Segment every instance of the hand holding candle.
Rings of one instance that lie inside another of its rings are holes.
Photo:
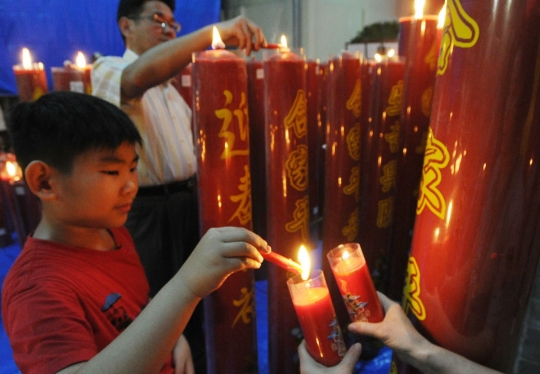
[[[286,270],[293,272],[297,274],[302,274],[302,267],[296,262],[290,259],[278,254],[274,252],[270,252],[268,253],[261,253],[262,257],[266,260]]]

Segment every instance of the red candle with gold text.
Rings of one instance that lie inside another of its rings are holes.
[[[334,366],[340,363],[345,353],[346,349],[343,339],[342,333],[338,323],[323,272],[315,269],[308,280],[303,280],[301,275],[297,275],[288,279],[287,283],[294,307],[300,323],[306,344],[307,349],[310,354],[316,361],[325,366]]]
[[[52,67],[51,70],[53,81],[53,91],[68,91],[91,94],[92,92],[90,75],[91,73],[92,66],[86,64],[86,59],[83,53],[79,52],[76,57],[76,63],[66,62],[64,67]]]
[[[410,31],[407,48],[404,55],[405,61],[404,83],[403,87],[401,105],[400,150],[398,154],[398,161],[396,181],[395,216],[400,218],[395,220],[392,233],[392,241],[389,253],[387,294],[391,299],[399,300],[402,295],[407,264],[416,213],[416,205],[431,111],[431,105],[435,81],[437,60],[439,49],[438,16],[422,15],[420,8],[415,16],[399,18],[400,24],[408,23]]]
[[[349,313],[349,316],[352,322],[360,321],[365,322],[380,322],[384,317],[384,312],[379,300],[367,265],[361,249],[359,243],[349,243],[340,245],[328,252],[327,258],[334,276],[344,303]]]
[[[386,277],[387,258],[391,237],[391,232],[394,216],[395,180],[399,147],[401,96],[403,84],[404,64],[402,60],[393,58],[377,63],[374,67],[374,76],[370,117],[367,131],[369,135],[369,148],[362,151],[364,159],[362,163],[365,167],[362,175],[368,175],[368,180],[361,181],[361,193],[359,239],[366,261],[374,277],[374,281],[377,289],[382,290]]]
[[[322,183],[321,165],[319,163],[319,150],[325,142],[321,142],[319,132],[319,118],[318,95],[319,93],[318,86],[320,70],[318,60],[308,60],[306,66],[306,87],[308,134],[308,147],[309,159],[308,163],[310,207],[310,221],[313,225],[320,218],[322,209],[320,198],[321,194],[319,190]]]
[[[33,63],[28,49],[23,47],[22,54],[22,64],[13,66],[18,92],[19,101],[23,102],[36,100],[44,94],[48,92],[47,81],[43,64],[41,62],[37,63]]]
[[[266,112],[265,117],[267,203],[268,241],[277,252],[286,257],[291,258],[295,256],[294,250],[309,240],[308,154],[306,85],[305,62],[302,51],[282,48],[274,51],[264,51],[263,56]],[[272,266],[269,270],[268,290],[269,310],[269,359],[270,373],[277,374],[297,373],[299,368],[295,358],[300,341],[290,332],[299,326],[291,300],[287,295],[284,279],[288,276],[285,270]]]
[[[200,225],[202,234],[212,227],[235,226],[252,229],[251,204],[251,186],[249,152],[249,135],[247,111],[247,79],[245,59],[229,51],[222,49],[215,49],[194,54],[193,77],[195,101],[194,121],[197,143]],[[207,350],[207,368],[209,373],[254,373],[257,367],[254,286],[254,272],[250,270],[236,273],[229,277],[219,289],[204,299],[206,344]],[[234,344],[223,337],[234,337]]]
[[[491,0],[480,2],[469,0],[451,0],[448,4],[439,57],[429,134],[427,140],[411,253],[409,258],[403,305],[404,309],[420,332],[436,344],[500,372],[513,372],[523,336],[522,330],[540,251],[538,239],[540,170],[538,164],[540,149],[540,123],[538,47],[540,43],[540,12],[537,3]]]

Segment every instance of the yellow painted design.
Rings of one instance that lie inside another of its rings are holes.
[[[233,220],[237,219],[240,225],[245,225],[252,220],[252,210],[251,189],[251,185],[250,170],[248,165],[244,165],[244,176],[240,178],[240,183],[238,187],[240,194],[236,195],[232,195],[230,198],[231,202],[239,204],[236,210],[229,220],[228,222],[232,222]]]
[[[378,209],[376,223],[377,228],[385,228],[390,226],[392,222],[393,218],[394,197],[389,197],[378,202]]]
[[[296,207],[293,213],[293,221],[286,223],[285,227],[286,231],[292,233],[300,231],[301,237],[304,242],[307,242],[308,238],[309,226],[309,198],[310,197],[306,196],[301,199],[296,201],[295,204]]]
[[[433,92],[433,86],[429,86],[422,94],[421,99],[421,108],[422,114],[426,117],[430,117],[431,113],[432,102]]]
[[[351,214],[348,220],[348,225],[342,229],[342,233],[344,237],[345,237],[347,241],[351,242],[355,241],[358,233],[359,212],[359,208],[356,208]]]
[[[356,161],[360,161],[360,123],[356,122],[353,127],[350,128],[349,132],[346,137],[346,141],[347,145],[348,153],[351,158]]]
[[[231,328],[233,328],[240,319],[245,325],[252,321],[252,318],[255,314],[255,305],[254,288],[249,289],[246,287],[242,287],[240,291],[240,299],[233,299],[233,305],[240,309],[233,322]]]
[[[351,174],[349,177],[349,183],[343,187],[343,193],[346,195],[354,195],[355,199],[358,203],[359,199],[360,187],[360,170],[359,166],[356,166],[351,169]]]
[[[448,67],[448,61],[454,47],[465,48],[471,48],[477,43],[480,32],[477,22],[465,12],[459,0],[448,0],[446,7],[446,14],[438,60],[437,75],[443,75]]]
[[[218,134],[218,136],[225,139],[224,149],[221,155],[221,159],[227,159],[234,156],[249,156],[249,145],[248,138],[249,134],[248,130],[246,94],[242,91],[239,107],[234,109],[226,108],[232,103],[233,97],[232,93],[228,89],[223,92],[225,99],[225,103],[224,107],[215,111],[216,118],[223,120],[223,124]],[[233,123],[233,118],[236,118],[236,123],[242,144],[239,146],[234,132],[230,131],[230,127]]]
[[[397,160],[392,160],[385,164],[382,169],[383,175],[379,179],[379,181],[382,186],[382,192],[388,192],[395,184],[396,175],[397,171]]]
[[[292,187],[299,191],[305,191],[308,187],[308,149],[306,145],[299,145],[297,149],[291,152],[285,163],[285,167],[288,179]]]
[[[448,164],[450,159],[449,153],[446,146],[435,138],[430,127],[427,140],[427,144],[425,152],[420,189],[420,194],[416,211],[419,216],[426,206],[431,211],[440,218],[444,220],[446,213],[446,202],[444,197],[438,188],[442,180],[442,175],[441,170],[445,168]]]
[[[389,106],[386,109],[387,116],[399,116],[401,112],[401,106],[403,86],[404,83],[403,80],[399,80],[392,88],[388,101]]]
[[[424,62],[428,67],[430,71],[435,71],[437,64],[438,55],[439,51],[437,47],[437,39],[435,38],[430,49],[426,55],[424,59]]]
[[[35,88],[32,94],[31,100],[34,101],[38,99],[45,94],[45,90],[41,87],[39,86]]]
[[[284,120],[284,124],[287,129],[292,129],[297,138],[303,138],[307,133],[307,101],[304,90],[298,90],[296,97],[289,112]]]
[[[396,120],[394,124],[390,126],[391,132],[384,134],[384,138],[387,143],[388,143],[389,147],[391,153],[397,153],[399,150],[400,125],[400,121]]]
[[[410,255],[408,263],[407,274],[405,282],[403,306],[405,313],[412,312],[418,320],[425,320],[426,316],[426,310],[420,296],[421,291],[420,284],[420,270],[414,257]]]
[[[357,79],[355,86],[352,93],[350,97],[346,103],[346,108],[351,111],[352,111],[354,116],[357,118],[359,118],[361,114],[361,102],[362,96],[361,87],[361,83],[360,79]]]
[[[391,367],[389,373],[390,374],[398,374],[398,369],[396,364],[394,360],[392,360],[391,363]]]

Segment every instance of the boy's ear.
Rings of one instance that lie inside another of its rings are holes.
[[[118,21],[118,23],[119,29],[123,36],[127,38],[127,37],[131,30],[131,24],[130,20],[126,17],[121,17]]]
[[[32,193],[42,200],[50,200],[55,197],[55,190],[51,187],[50,180],[52,171],[49,165],[41,161],[37,160],[32,162],[25,168],[25,180],[28,186]]]

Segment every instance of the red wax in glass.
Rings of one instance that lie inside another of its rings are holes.
[[[91,67],[80,68],[69,66],[65,67],[52,67],[51,69],[53,80],[53,91],[70,91],[91,94],[92,90],[91,88],[90,75]]]
[[[296,291],[291,290],[291,295],[296,313],[298,317],[306,343],[307,350],[314,359],[323,365],[328,366],[335,366],[340,362],[344,354],[345,347],[341,331],[336,318],[334,309],[328,289],[324,284],[320,285],[309,285],[311,280],[305,281],[298,280],[299,276],[295,276],[295,278],[288,280],[289,288],[296,288]],[[323,274],[320,271],[315,274]],[[301,282],[296,284],[293,282]]]
[[[251,186],[249,148],[249,127],[247,113],[247,84],[246,61],[232,52],[224,50],[211,50],[196,54],[193,62],[194,122],[198,168],[200,228],[202,234],[212,227],[232,226],[252,228],[251,205]],[[250,270],[232,274],[220,288],[204,299],[206,344],[207,350],[207,373],[229,372],[234,373],[250,372],[251,368],[257,367],[256,332],[254,301],[254,272]],[[224,337],[234,337],[234,344]]]
[[[23,102],[36,100],[44,94],[48,93],[47,80],[42,64],[33,64],[32,69],[25,69],[18,65],[14,66],[13,69],[15,76],[18,93],[19,101]]]

